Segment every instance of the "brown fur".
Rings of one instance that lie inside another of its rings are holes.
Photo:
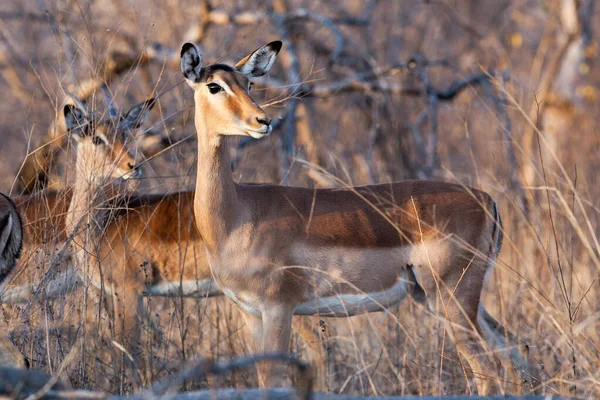
[[[165,195],[145,195],[134,193],[122,194],[116,190],[102,207],[115,209],[106,216],[104,232],[108,250],[103,251],[105,256],[120,249],[119,258],[124,254],[133,254],[137,256],[125,257],[128,263],[144,262],[154,267],[149,271],[152,285],[167,281],[206,279],[210,278],[210,272],[205,260],[203,242],[194,226],[192,208],[194,192],[182,192]],[[17,207],[24,217],[25,246],[32,248],[45,244],[52,244],[59,248],[67,239],[66,216],[73,193],[70,189],[62,192],[50,191],[32,195],[19,196],[14,198]],[[10,281],[13,286],[24,283],[22,278],[12,275]],[[182,276],[181,267],[192,263],[195,268],[185,268]],[[191,246],[196,248],[195,255],[188,254]],[[177,221],[176,224],[165,224],[164,220]],[[135,288],[144,287],[142,282]],[[123,243],[123,237],[127,237],[127,242]],[[139,265],[135,264],[135,269],[139,269]],[[201,269],[196,269],[197,264]]]
[[[193,192],[183,192],[166,195],[131,195],[114,204],[115,209],[105,218],[102,238],[99,242],[99,256],[105,265],[126,263],[125,269],[137,272],[126,276],[134,278],[131,282],[126,279],[128,289],[141,293],[147,285],[156,285],[161,283],[188,280],[206,279],[210,277],[205,257],[204,245],[193,223]],[[109,268],[105,277],[109,282],[123,280],[121,268]],[[150,267],[144,272],[144,279],[139,279],[138,273],[142,264],[146,264]]]
[[[64,242],[67,237],[65,229],[65,217],[72,194],[71,190],[63,191],[46,191],[33,194],[14,197],[13,199],[22,216],[24,221],[25,245],[38,245],[47,243]]]

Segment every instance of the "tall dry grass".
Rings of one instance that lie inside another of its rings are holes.
[[[375,2],[367,27],[342,26],[346,62],[329,64],[327,57],[334,42],[326,29],[294,22],[293,30],[300,57],[302,81],[330,82],[375,65],[385,67],[422,52],[429,59],[447,59],[452,68],[436,68],[430,73],[432,84],[443,89],[452,81],[483,69],[508,69],[512,78],[504,87],[511,132],[504,136],[504,122],[484,89],[472,87],[438,109],[440,168],[432,176],[481,188],[491,193],[500,206],[505,232],[503,249],[483,297],[488,310],[531,346],[532,357],[543,369],[543,392],[568,396],[600,397],[600,332],[598,216],[598,149],[596,92],[600,75],[593,50],[586,65],[587,73],[574,83],[579,94],[569,112],[562,114],[560,131],[552,135],[537,126],[528,111],[545,88],[538,86],[552,56],[555,32],[561,28],[555,2],[517,1],[426,2]],[[0,7],[2,64],[0,86],[7,101],[0,103],[0,190],[9,192],[24,158],[48,128],[63,100],[62,88],[95,76],[112,49],[129,50],[131,41],[141,48],[153,40],[177,49],[201,14],[196,2],[175,0],[153,4],[107,1],[80,1],[4,2]],[[285,126],[268,138],[237,151],[235,178],[245,182],[279,182],[312,187],[322,182],[319,167],[346,184],[385,182],[417,176],[423,162],[413,130],[427,104],[426,98],[387,93],[376,94],[352,93],[338,96],[303,99],[304,111],[293,154],[282,154],[281,141],[287,131]],[[386,312],[344,319],[311,319],[322,356],[316,358],[296,336],[291,349],[302,357],[315,357],[323,390],[349,394],[436,394],[469,393],[474,390],[472,378],[444,332],[442,321],[416,302],[408,300]],[[79,289],[57,301],[38,300],[22,306],[2,305],[1,327],[24,353],[32,366],[54,374],[71,351],[71,359],[64,372],[75,386],[114,392],[133,391],[131,380],[113,368],[111,325],[92,290]],[[154,379],[173,376],[186,362],[197,357],[220,359],[250,352],[249,339],[238,311],[225,299],[151,298],[145,300],[149,311],[143,347]],[[192,138],[146,163],[139,190],[158,192],[192,187],[195,161],[191,96],[176,69],[158,64],[133,66],[110,84],[118,105],[124,105],[154,92],[162,94],[150,128],[174,140]],[[264,23],[259,31],[253,26],[217,25],[208,30],[201,43],[208,59],[236,58],[278,35],[276,28]],[[21,261],[23,281],[37,283],[51,266],[65,264],[55,256],[62,244],[49,241],[26,249]],[[299,0],[286,2],[290,9],[301,7],[335,17],[360,16],[367,3],[349,0],[338,4]],[[530,205],[526,214],[511,179],[513,173],[506,151],[507,136],[514,143],[519,170],[530,165],[536,179],[522,183]],[[256,386],[255,372],[249,371],[224,378],[188,383],[187,388]],[[54,187],[70,185],[73,150],[67,145],[51,175]],[[216,9],[269,11],[270,1],[241,1],[235,4],[213,2]],[[391,78],[408,88],[421,88],[419,78],[410,69]],[[522,134],[529,129],[536,131],[533,151],[522,148]],[[502,374],[503,390],[512,394],[526,391]],[[284,67],[276,64],[270,78],[286,81]],[[260,103],[277,100],[270,91],[255,92]],[[267,109],[274,117],[285,111],[285,101]],[[420,128],[426,138],[431,127],[426,120]],[[84,342],[78,340],[84,328],[92,337]]]

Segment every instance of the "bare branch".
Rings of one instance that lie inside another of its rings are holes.
[[[482,85],[487,91],[502,122],[500,130],[504,138],[504,142],[506,147],[508,161],[510,166],[511,174],[511,189],[515,190],[519,195],[522,210],[525,217],[529,216],[529,208],[526,194],[519,176],[519,172],[513,140],[510,120],[506,111],[507,102],[506,95],[506,83],[509,79],[508,71],[504,71],[500,78],[496,81],[498,86],[497,95],[493,90],[492,86],[488,80],[482,80]]]
[[[273,20],[281,35],[284,46],[281,58],[286,71],[287,79],[287,84],[295,91],[301,86],[300,73],[300,66],[295,44],[291,41],[291,36],[286,23],[285,17],[280,14],[274,14]],[[292,153],[296,134],[296,110],[298,103],[298,97],[291,97],[287,105],[287,109],[285,123],[286,130],[282,137],[281,168],[281,184],[286,184],[288,175],[286,172],[288,165],[287,157]]]
[[[259,389],[214,389],[183,393],[174,393],[169,390],[174,384],[168,385],[180,379],[187,370],[170,381],[163,384],[156,385],[149,390],[129,396],[108,395],[104,393],[84,390],[72,390],[65,384],[57,384],[52,388],[44,393],[44,398],[51,399],[90,400],[94,399],[119,400],[151,399],[166,398],[177,400],[210,400],[214,399],[223,400],[246,399],[250,400],[269,399],[297,399],[299,395],[304,399],[311,398],[317,400],[346,400],[357,399],[357,396],[339,395],[328,393],[313,393],[309,388],[300,392],[296,390],[287,388]],[[11,396],[9,398],[24,398],[34,393],[46,384],[51,378],[43,373],[33,370],[20,370],[12,368],[0,368],[0,396]],[[308,370],[304,364],[297,361],[292,361],[290,356],[267,355],[243,357],[234,360],[229,363],[196,363],[199,367],[192,371],[190,377],[198,377],[207,374],[215,374],[219,375],[234,370],[245,368],[263,360],[279,360],[290,363],[305,374]],[[473,396],[459,396],[456,398],[486,399],[521,400],[523,396],[489,396],[485,397]],[[381,397],[381,399],[397,400],[410,399],[405,396],[395,396],[391,397]],[[545,396],[537,396],[531,395],[526,397],[531,400],[543,400]],[[422,400],[431,400],[439,398],[434,396],[423,396]],[[560,396],[555,399],[560,400]]]
[[[533,159],[535,153],[534,148],[534,140],[539,132],[542,128],[542,122],[544,114],[548,105],[548,100],[553,97],[552,91],[555,87],[560,74],[562,70],[571,75],[570,81],[575,76],[576,66],[569,66],[565,67],[564,64],[570,49],[573,45],[577,45],[576,40],[580,33],[578,15],[576,5],[576,0],[564,0],[562,4],[561,14],[562,28],[558,31],[556,39],[555,52],[551,55],[548,66],[539,82],[538,87],[543,88],[540,92],[536,93],[534,101],[532,101],[527,116],[534,124],[526,125],[523,135],[523,149],[525,156],[532,158],[523,164],[523,168],[521,172],[526,185],[533,185],[536,180],[537,173]],[[571,86],[572,82],[560,86],[567,87]]]
[[[293,66],[288,74],[288,83],[299,84],[299,63],[293,45],[289,39],[286,24],[291,21],[304,21],[320,23],[330,30],[337,43],[331,53],[333,59],[339,57],[344,44],[343,36],[335,24],[362,25],[366,21],[348,18],[336,20],[313,13],[302,8],[288,13],[243,12],[235,14],[229,14],[223,11],[212,9],[208,1],[204,0],[200,3],[201,11],[201,23],[192,29],[186,40],[196,42],[201,41],[210,25],[253,25],[269,22],[284,30],[283,35],[290,61]],[[142,52],[134,50],[130,52],[114,51],[108,54],[102,70],[98,75],[68,88],[71,92],[84,101],[103,86],[108,84],[119,75],[133,68],[152,63],[158,63],[174,69],[179,65],[179,52],[157,42],[144,46]],[[54,164],[55,156],[64,144],[64,128],[59,124],[58,128],[54,125],[41,140],[42,149],[28,156],[17,180],[20,191],[26,193],[46,186],[48,178],[48,171]],[[288,153],[293,147],[293,127],[295,103],[294,99],[290,104],[289,121],[289,133],[284,141],[284,147]],[[41,21],[42,15],[32,14],[27,16]],[[48,13],[43,19],[54,21]]]
[[[273,353],[271,354],[263,354],[240,357],[227,362],[220,362],[201,360],[194,362],[173,378],[156,384],[147,391],[132,397],[143,399],[163,396],[172,393],[182,385],[184,381],[192,379],[197,380],[209,375],[223,375],[238,370],[247,368],[260,362],[269,360],[282,362],[293,366],[299,371],[304,387],[300,390],[301,398],[308,399],[311,397],[313,381],[308,365],[304,363],[292,355],[280,353]]]

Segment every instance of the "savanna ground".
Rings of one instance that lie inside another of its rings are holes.
[[[443,179],[485,189],[500,205],[505,231],[504,248],[483,297],[488,310],[531,346],[532,357],[544,368],[544,393],[600,397],[600,272],[598,157],[600,138],[595,124],[600,114],[597,100],[600,70],[597,62],[600,13],[593,0],[403,0],[321,2],[309,0],[165,1],[85,0],[7,0],[0,5],[0,191],[16,195],[25,189],[17,176],[27,171],[26,156],[56,148],[56,162],[49,167],[49,188],[66,187],[72,180],[72,146],[56,147],[63,136],[59,112],[66,101],[64,88],[86,98],[97,110],[105,106],[95,83],[107,81],[118,106],[125,109],[151,96],[160,96],[147,127],[175,145],[146,163],[138,190],[160,192],[192,188],[196,155],[192,113],[194,100],[178,69],[178,48],[188,39],[200,44],[207,61],[234,61],[268,41],[283,38],[285,49],[268,77],[258,81],[253,93],[259,103],[273,103],[265,110],[283,121],[270,137],[256,142],[241,141],[235,153],[235,179],[245,182],[268,182],[312,187],[383,182],[417,177]],[[388,312],[344,319],[309,319],[318,334],[324,390],[347,394],[409,395],[469,393],[473,386],[439,319],[409,299]],[[26,355],[32,367],[54,374],[62,363],[73,386],[113,392],[129,392],[129,382],[119,386],[106,349],[112,346],[104,313],[85,318],[82,288],[58,301],[33,302],[24,306],[3,305],[0,326]],[[193,358],[223,359],[250,352],[249,339],[237,310],[227,299],[152,299],[147,300],[154,331],[145,336],[145,351],[151,355],[153,378],[168,378]],[[53,264],[56,243],[26,249],[20,264],[34,282]],[[254,371],[192,384],[190,388],[257,385]],[[104,332],[97,341],[83,344],[78,340],[84,327]],[[306,343],[294,337],[293,351],[307,358]],[[506,383],[505,391],[520,394],[524,389]],[[76,354],[63,362],[74,346]],[[51,137],[54,141],[39,149]]]

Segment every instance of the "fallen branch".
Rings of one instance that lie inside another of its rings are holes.
[[[206,390],[197,392],[181,393],[176,392],[186,380],[199,380],[209,375],[225,375],[235,371],[246,369],[264,361],[276,361],[293,366],[299,373],[303,387],[298,390],[286,389],[247,390],[252,396],[270,394],[274,394],[281,393],[290,398],[307,400],[311,398],[312,394],[313,379],[310,368],[304,363],[292,355],[279,353],[240,356],[232,360],[219,362],[204,360],[195,361],[174,377],[155,384],[150,389],[128,396],[110,396],[103,393],[81,390],[70,390],[69,385],[61,383],[57,377],[51,377],[40,371],[0,367],[0,397],[7,396],[12,399],[113,399],[162,399],[166,398],[179,399],[211,399],[221,391],[226,398],[240,398],[234,395],[240,392],[234,389]],[[69,363],[74,350],[62,362],[61,367]]]
[[[100,392],[95,392],[84,390],[71,390],[66,386],[59,383],[44,393],[44,399],[93,400],[91,399],[104,400],[163,399],[184,400],[235,400],[239,399],[254,400],[270,399],[295,400],[299,397],[298,391],[290,388],[248,389],[224,389],[204,390],[180,393],[158,392],[147,391],[129,396],[113,396]],[[51,378],[42,372],[33,370],[21,370],[9,368],[0,368],[0,396],[6,396],[11,399],[24,399],[33,394],[47,383]],[[504,395],[488,396],[423,396],[418,398],[422,400],[543,400],[548,397],[535,395],[521,396],[508,396]],[[341,395],[329,393],[310,393],[310,398],[314,400],[350,400],[354,399],[407,400],[414,398],[413,396],[393,396],[369,397],[350,395]],[[251,364],[241,366],[243,362],[238,359],[229,364],[239,364],[243,369]],[[255,361],[261,357],[248,356],[246,359]],[[560,400],[563,398],[552,396],[556,400]]]

